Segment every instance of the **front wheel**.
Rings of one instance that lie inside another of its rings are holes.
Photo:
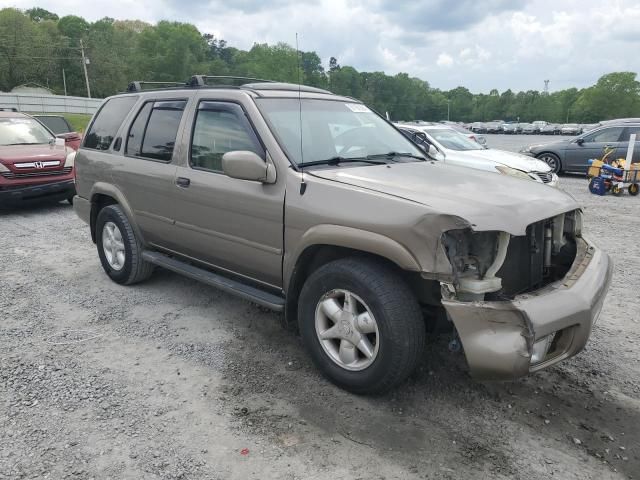
[[[639,194],[640,188],[640,184],[636,183],[632,183],[628,188],[629,195],[636,196]]]
[[[331,262],[319,268],[307,279],[300,294],[298,310],[299,323],[302,339],[315,364],[324,376],[345,390],[360,394],[379,394],[394,388],[405,380],[415,369],[424,351],[425,339],[425,325],[417,300],[402,278],[390,267],[369,259],[347,258]]]
[[[536,157],[540,160],[546,163],[551,168],[552,172],[558,174],[561,170],[561,162],[558,156],[552,153],[544,153]]]

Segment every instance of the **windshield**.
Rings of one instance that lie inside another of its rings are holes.
[[[48,143],[54,138],[50,132],[41,124],[37,121],[31,118],[23,117],[15,117],[11,118],[0,118],[0,145],[6,146],[11,145],[38,144],[44,144]]]
[[[475,141],[462,134],[450,129],[423,129],[427,133],[445,148],[448,149],[457,151],[480,150],[484,150],[484,147]]]
[[[354,159],[393,154],[399,155],[403,154],[419,156],[423,160],[424,154],[400,133],[363,104],[331,100],[266,98],[258,98],[256,102],[278,140],[290,159],[297,164],[321,161],[338,157],[342,159]],[[409,157],[396,157],[389,155],[389,161],[415,161],[419,159]]]

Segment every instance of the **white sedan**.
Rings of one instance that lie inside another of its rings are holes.
[[[520,178],[536,181],[556,188],[559,184],[558,177],[545,162],[521,154],[487,148],[446,126],[442,125],[416,125],[397,123],[396,126],[412,140],[440,160],[451,164],[504,174]]]

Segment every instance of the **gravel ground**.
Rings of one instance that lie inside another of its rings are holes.
[[[587,479],[640,478],[640,298],[640,254],[636,245],[640,228],[640,198],[589,196],[584,178],[563,177],[563,187],[586,204],[586,229],[597,243],[611,253],[616,263],[614,281],[592,340],[582,354],[546,371],[512,383],[482,384],[469,380],[463,356],[447,352],[447,338],[431,339],[420,369],[405,386],[386,396],[374,398],[352,396],[332,386],[315,371],[295,335],[282,329],[280,316],[200,284],[165,271],[157,271],[148,282],[132,287],[117,286],[104,275],[87,228],[66,204],[31,207],[0,212],[0,451],[0,479],[42,478],[59,479],[461,479]]]

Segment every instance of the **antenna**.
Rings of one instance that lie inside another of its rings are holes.
[[[300,195],[304,195],[307,186],[304,180],[304,167],[301,165],[304,163],[303,144],[302,110],[301,95],[301,83],[300,72],[301,68],[300,61],[300,52],[298,44],[298,35],[297,31],[295,35],[296,41],[296,46],[297,66],[296,64],[298,83],[299,116],[300,138],[300,152],[301,164],[300,168],[301,174]]]

